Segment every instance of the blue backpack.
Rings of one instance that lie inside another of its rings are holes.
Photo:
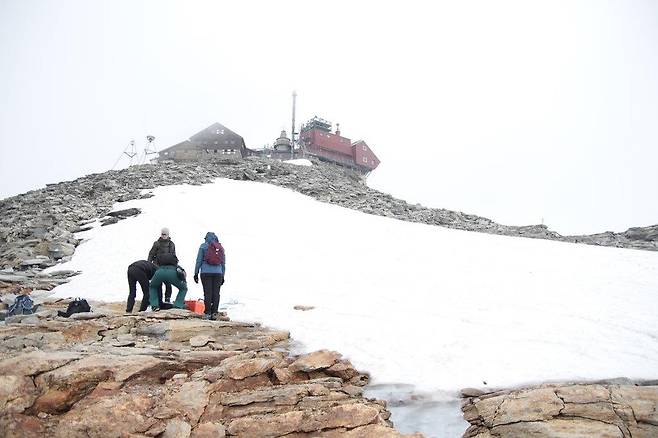
[[[33,300],[27,295],[21,295],[16,297],[14,303],[9,306],[7,316],[11,316],[25,314],[33,314],[35,310]]]

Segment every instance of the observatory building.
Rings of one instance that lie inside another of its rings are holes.
[[[159,160],[185,160],[219,158],[244,158],[247,154],[247,149],[243,137],[219,123],[214,123],[203,130],[195,134],[187,140],[160,151],[159,156]]]

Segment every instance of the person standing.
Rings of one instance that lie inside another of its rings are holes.
[[[177,296],[173,304],[173,307],[182,309],[186,307],[184,301],[187,290],[187,285],[185,280],[180,278],[177,271],[178,261],[177,257],[171,254],[165,254],[160,257],[161,263],[150,282],[149,288],[150,294],[150,304],[153,311],[159,311],[161,306],[158,295],[161,289],[163,283],[171,288],[172,283],[178,290]]]
[[[126,309],[126,313],[131,313],[135,304],[136,292],[136,284],[139,283],[143,294],[139,310],[141,312],[146,310],[149,304],[149,281],[153,276],[157,269],[157,267],[153,263],[146,260],[141,260],[133,263],[128,267],[127,273],[129,288],[129,294]]]
[[[175,245],[170,236],[169,229],[165,227],[162,228],[160,237],[153,244],[148,256],[148,261],[153,262],[156,266],[160,266],[162,264],[159,259],[166,254],[176,255]],[[165,301],[170,302],[172,291],[171,284],[165,284]],[[163,294],[160,291],[160,296]]]
[[[204,242],[199,247],[195,266],[194,277],[195,284],[199,282],[199,272],[201,275],[201,280],[204,292],[205,314],[203,318],[208,319],[216,320],[218,311],[220,295],[220,287],[224,284],[225,270],[225,256],[224,249],[219,241],[217,236],[212,231],[205,234]]]

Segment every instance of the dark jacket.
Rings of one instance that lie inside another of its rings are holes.
[[[155,264],[149,261],[144,260],[140,260],[133,263],[129,265],[129,269],[131,268],[138,269],[143,272],[149,280],[151,279],[158,268]]]
[[[159,238],[157,241],[155,241],[149,253],[148,257],[148,261],[154,262],[157,265],[159,265],[159,257],[164,254],[176,254],[174,242],[170,238],[166,239]]]
[[[196,275],[200,272],[202,273],[225,274],[225,263],[220,265],[210,265],[203,259],[210,243],[214,241],[217,242],[219,241],[217,236],[212,232],[208,232],[205,237],[205,242],[200,245],[197,256],[196,261],[194,274]]]

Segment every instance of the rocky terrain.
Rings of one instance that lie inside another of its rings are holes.
[[[114,208],[114,203],[152,196],[147,189],[174,184],[206,184],[218,177],[262,182],[285,187],[326,202],[369,213],[409,221],[480,232],[647,250],[658,250],[658,227],[632,228],[623,233],[606,233],[588,236],[562,236],[541,225],[521,227],[505,226],[478,216],[409,204],[367,187],[359,173],[326,164],[306,167],[259,159],[207,163],[172,163],[140,166],[93,175],[53,185],[0,201],[0,321],[5,319],[6,308],[20,294],[30,294],[39,307],[37,315],[10,317],[0,328],[0,436],[282,436],[295,437],[326,436],[383,437],[400,435],[391,428],[384,403],[362,397],[361,390],[368,378],[334,352],[316,352],[299,358],[290,353],[287,333],[272,331],[250,323],[202,321],[189,312],[177,311],[123,315],[110,305],[94,305],[96,312],[67,319],[55,316],[54,308],[65,310],[66,302],[52,298],[49,291],[78,272],[43,270],[71,258],[79,242],[75,233],[89,228],[98,218],[105,227],[141,212],[137,209]],[[484,394],[478,391],[465,391],[464,416],[472,425],[464,437],[574,437],[578,436],[627,437],[658,436],[656,386],[610,385],[568,385]]]
[[[561,236],[543,225],[513,226],[501,225],[483,217],[442,209],[433,209],[411,204],[367,187],[361,175],[347,169],[327,164],[319,164],[309,167],[251,157],[244,160],[228,160],[211,162],[165,163],[130,167],[122,170],[89,175],[72,181],[49,185],[45,188],[8,198],[0,201],[0,268],[25,271],[50,266],[71,256],[77,243],[74,233],[86,229],[91,221],[101,217],[105,226],[140,212],[135,209],[112,212],[113,203],[150,196],[142,190],[170,184],[205,184],[218,177],[263,182],[288,188],[322,201],[371,214],[391,217],[403,220],[472,231],[638,249],[658,250],[658,225],[642,228],[632,228],[623,233],[605,233],[587,236]]]
[[[549,385],[521,390],[486,393],[476,390],[462,390],[464,398],[462,409],[465,419],[471,423],[463,438],[524,437],[554,437],[569,438],[586,437],[609,438],[652,438],[658,436],[658,387],[655,382],[646,382],[642,384],[627,383]]]
[[[390,415],[383,402],[362,397],[362,388],[369,380],[336,352],[319,351],[299,356],[290,355],[289,333],[267,329],[252,323],[201,320],[198,315],[184,310],[123,314],[116,312],[124,306],[92,304],[94,312],[73,314],[69,319],[57,316],[55,309],[66,308],[66,301],[44,301],[35,315],[10,316],[0,330],[0,437],[157,437],[169,438],[234,436],[239,437],[401,437],[388,420]]]

